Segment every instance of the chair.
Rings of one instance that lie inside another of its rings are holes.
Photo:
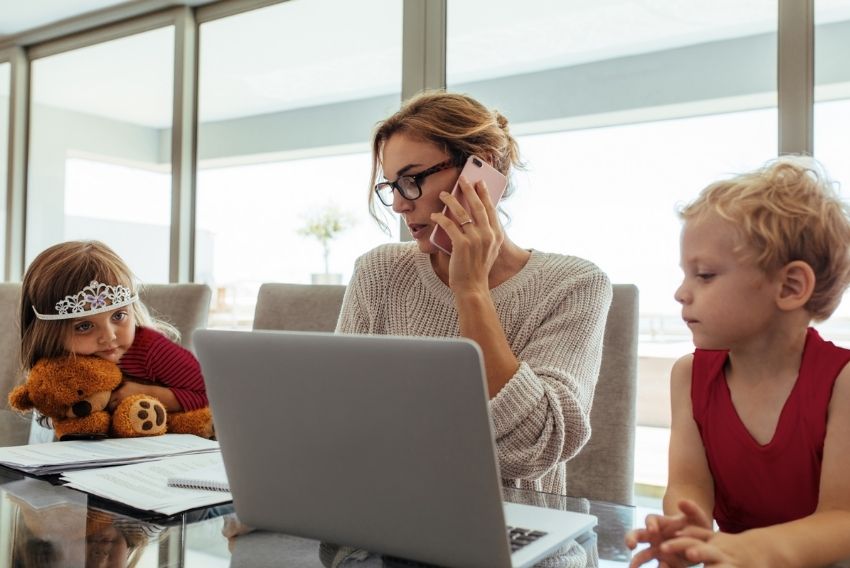
[[[21,283],[0,283],[0,317],[6,325],[0,326],[0,395],[2,399],[0,403],[0,447],[26,444],[29,436],[31,417],[27,415],[22,415],[9,408],[7,398],[12,388],[24,381],[20,369],[20,350],[19,307],[21,292]]]
[[[196,329],[205,327],[207,322],[211,296],[211,289],[206,284],[182,283],[172,283],[170,284],[152,284],[144,285],[140,291],[140,298],[154,317],[162,319],[177,328],[181,335],[181,344],[189,350],[193,350],[192,339],[192,332]]]
[[[334,331],[336,326],[346,286],[342,285],[308,285],[281,283],[265,283],[259,288],[252,329],[259,330],[322,331]]]
[[[592,432],[591,438],[582,450],[566,464],[568,495],[629,505],[633,503],[637,360],[638,316],[638,288],[631,284],[613,285],[613,296],[606,323],[601,367],[590,417]]]

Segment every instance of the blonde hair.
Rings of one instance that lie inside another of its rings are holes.
[[[450,93],[443,91],[427,91],[409,98],[395,114],[378,123],[372,137],[372,164],[369,188],[369,211],[383,229],[387,228],[376,206],[373,188],[382,172],[381,157],[384,145],[394,134],[403,133],[416,139],[432,143],[448,154],[456,165],[461,166],[468,157],[474,154],[482,158],[510,179],[511,167],[521,168],[518,145],[510,133],[507,119],[497,111],[492,111],[476,100],[464,94]],[[509,183],[505,198],[513,192],[513,184]]]
[[[28,371],[39,359],[64,355],[64,339],[75,320],[41,320],[36,318],[33,308],[43,314],[55,313],[55,303],[68,295],[77,293],[94,280],[111,285],[123,285],[138,293],[139,285],[135,276],[126,264],[111,248],[99,241],[68,241],[50,247],[38,255],[29,266],[23,278],[20,311],[21,341],[21,361],[23,372]],[[137,300],[130,306],[138,326],[154,327],[175,341],[179,340],[179,332],[168,323],[153,318],[141,301]]]
[[[833,185],[820,164],[815,159],[799,156],[785,156],[769,162],[757,170],[714,183],[705,188],[695,201],[680,210],[680,218],[686,222],[701,218],[712,213],[734,224],[754,257],[754,263],[769,274],[796,259],[810,264],[816,278],[814,292],[805,307],[815,321],[826,320],[837,307],[850,281],[850,210],[833,189]]]

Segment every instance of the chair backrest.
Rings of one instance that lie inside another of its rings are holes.
[[[173,283],[169,284],[149,284],[142,286],[139,297],[155,318],[164,320],[177,328],[181,335],[181,344],[189,350],[193,350],[192,341],[192,332],[196,329],[205,327],[208,319],[211,295],[211,290],[206,284],[184,283]]]
[[[637,363],[638,315],[638,288],[631,284],[613,285],[613,296],[606,323],[601,366],[590,417],[592,432],[590,440],[574,458],[567,462],[567,495],[630,505],[633,504]]]
[[[21,291],[21,283],[0,283],[0,319],[7,323],[0,327],[0,397],[0,446],[20,445],[26,444],[29,436],[31,416],[20,414],[9,408],[7,397],[12,388],[23,381],[23,377],[20,371],[20,343],[19,310]]]
[[[322,331],[334,331],[336,326],[346,286],[342,285],[310,285],[279,283],[265,283],[259,288],[252,329],[259,330]]]

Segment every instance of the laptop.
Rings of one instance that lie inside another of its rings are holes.
[[[311,332],[197,330],[192,337],[204,375],[236,513],[248,526],[352,546],[394,557],[436,565],[490,568],[531,566],[568,541],[592,529],[598,520],[591,515],[503,502],[480,349],[469,340],[332,334]]]

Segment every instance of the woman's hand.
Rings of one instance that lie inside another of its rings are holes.
[[[446,192],[440,193],[440,198],[458,222],[453,220],[441,212],[431,214],[431,219],[444,229],[452,241],[452,252],[449,262],[449,286],[456,294],[469,291],[489,294],[489,274],[502,246],[505,237],[494,205],[491,200],[485,181],[479,181],[474,186],[467,181],[465,177],[459,177],[459,185],[467,205],[466,210],[456,197]]]

